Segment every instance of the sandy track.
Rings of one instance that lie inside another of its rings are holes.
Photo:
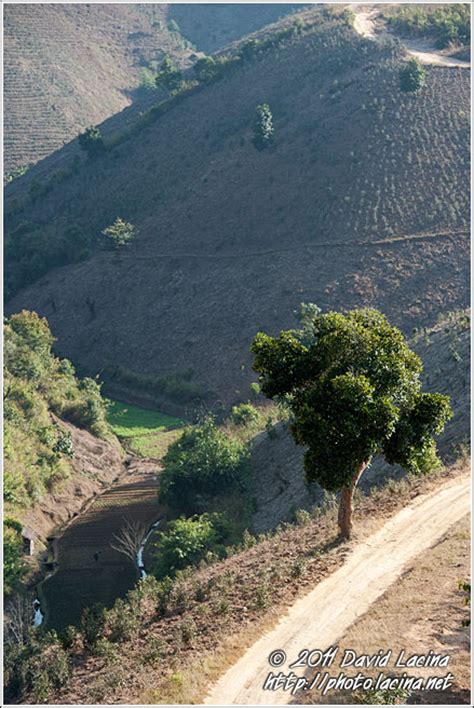
[[[415,57],[423,64],[444,66],[448,67],[469,68],[470,62],[454,59],[437,52],[434,48],[428,41],[421,39],[414,40],[402,40],[408,54]],[[370,9],[357,5],[350,5],[354,13],[354,28],[357,33],[364,37],[375,40],[376,38],[394,37],[374,21],[379,12],[378,8]]]
[[[295,661],[301,649],[324,649],[335,644],[353,622],[367,611],[370,606],[405,570],[410,560],[437,542],[453,524],[470,511],[470,477],[464,475],[429,494],[421,496],[388,521],[382,528],[367,539],[355,545],[343,566],[316,586],[311,592],[296,602],[273,630],[263,636],[226,672],[211,690],[205,701],[209,705],[231,705],[286,704],[299,701],[289,691],[263,691],[262,686],[269,672],[304,675],[304,669],[287,667]],[[270,652],[282,648],[287,654],[287,662],[277,669],[272,669],[267,660]]]

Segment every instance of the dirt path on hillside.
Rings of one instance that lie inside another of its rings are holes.
[[[311,249],[344,248],[370,248],[384,246],[391,246],[395,244],[438,239],[443,238],[450,238],[457,235],[469,235],[470,231],[463,229],[456,230],[402,235],[370,241],[340,241],[318,242],[308,242],[293,246],[276,249],[268,249],[260,251],[248,251],[244,253],[212,254],[200,253],[180,252],[143,255],[137,255],[133,253],[119,253],[121,259],[137,260],[174,259],[185,258],[211,260],[233,260],[244,258],[264,257],[281,253],[291,253]],[[104,259],[110,258],[109,254],[104,251]]]
[[[449,67],[470,68],[470,62],[454,59],[438,52],[428,40],[418,38],[416,39],[402,39],[403,44],[409,54],[417,58],[423,64],[444,66]],[[367,38],[372,39],[394,37],[385,28],[385,24],[381,22],[377,22],[376,18],[379,13],[379,9],[368,6],[362,6],[355,4],[350,6],[355,15],[354,22],[354,28],[357,33]]]
[[[303,649],[325,649],[335,644],[344,633],[399,576],[411,560],[438,541],[454,523],[470,511],[470,477],[465,475],[429,494],[421,496],[387,522],[381,529],[365,540],[355,545],[343,566],[316,586],[310,593],[296,602],[275,628],[260,639],[221,678],[211,690],[205,701],[209,705],[245,705],[298,703],[298,698],[285,691],[263,691],[262,687],[269,672],[304,676],[305,668],[288,668]],[[285,651],[287,659],[282,665],[274,669],[268,664],[268,656],[278,648]]]

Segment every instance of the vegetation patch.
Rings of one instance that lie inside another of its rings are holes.
[[[108,400],[107,419],[111,429],[131,451],[141,456],[160,460],[166,453],[169,446],[181,436],[183,429],[186,425],[185,421],[179,418],[167,415],[159,411],[142,408],[138,406],[123,403],[119,401]]]
[[[161,412],[142,408],[137,406],[116,401],[109,401],[107,412],[107,419],[110,426],[113,431],[118,437],[127,438],[133,438],[154,433],[166,431],[183,426],[186,422],[181,419],[167,415]]]
[[[390,27],[396,32],[405,36],[428,37],[435,39],[437,48],[444,48],[452,44],[458,44],[465,45],[470,44],[470,7],[468,3],[462,4],[446,4],[438,7],[428,6],[424,7],[419,5],[414,7],[406,4],[395,10],[393,14],[388,15],[387,20]]]
[[[13,518],[21,519],[25,510],[38,502],[71,474],[71,460],[75,455],[70,433],[60,426],[60,419],[69,421],[104,439],[114,439],[105,418],[107,405],[101,394],[100,384],[89,378],[79,379],[70,360],[56,358],[52,352],[54,339],[46,319],[33,312],[23,311],[6,320],[4,329],[4,498],[6,510],[12,519],[6,521],[5,541],[8,560],[6,571],[6,591],[11,591],[19,582],[22,576],[20,525],[14,523]]]

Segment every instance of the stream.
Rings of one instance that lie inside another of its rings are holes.
[[[161,521],[156,521],[150,528],[143,540],[141,544],[137,553],[136,560],[137,565],[140,572],[140,578],[146,578],[147,574],[144,565],[143,557],[145,546],[156,527],[157,528]]]

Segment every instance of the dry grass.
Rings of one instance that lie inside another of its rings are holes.
[[[394,668],[389,674],[400,675],[405,671],[410,675],[425,677],[446,675],[448,669],[454,676],[452,689],[444,692],[414,692],[412,699],[417,703],[469,703],[470,671],[470,630],[462,625],[462,621],[468,618],[469,612],[464,603],[463,593],[458,587],[458,582],[470,578],[470,516],[465,516],[433,547],[414,560],[412,568],[390,587],[362,618],[355,622],[339,643],[341,657],[345,649],[352,649],[359,655],[363,654],[374,655],[380,650],[392,650],[391,668],[402,649],[407,657],[414,654],[425,655],[431,650],[438,654],[450,654],[449,668],[420,668],[412,669]],[[351,703],[353,697],[350,692],[333,691],[323,696],[315,692],[299,696],[298,700],[303,703],[332,704]],[[375,677],[381,669],[363,669],[364,675]],[[343,671],[348,675],[355,675],[359,669],[349,667]]]

